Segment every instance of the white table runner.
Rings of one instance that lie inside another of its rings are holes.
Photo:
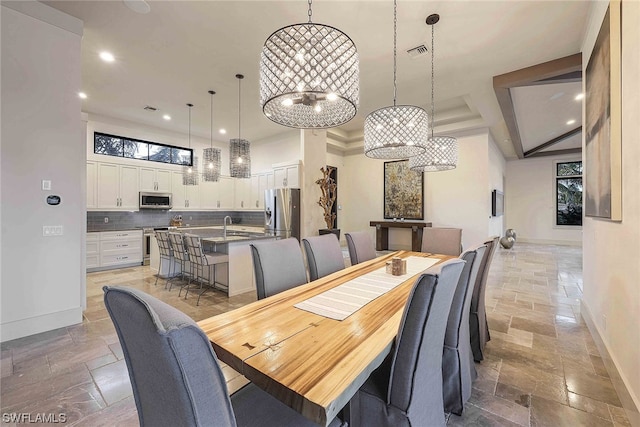
[[[294,305],[297,308],[336,320],[343,320],[370,302],[399,285],[410,277],[423,271],[437,263],[441,259],[424,257],[411,256],[407,259],[407,274],[396,276],[386,273],[386,266],[351,280],[313,297]]]

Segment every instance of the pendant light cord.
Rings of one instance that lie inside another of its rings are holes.
[[[431,31],[432,35],[431,40],[431,139],[433,140],[434,133],[435,111],[434,81],[435,77],[434,76],[434,29],[435,23],[431,27]]]
[[[312,0],[308,0],[308,23],[311,24],[312,22]]]
[[[210,106],[211,108],[211,116],[210,135],[210,144],[212,149],[213,147],[213,95],[216,93],[213,91],[209,91],[209,92],[211,96]]]
[[[394,0],[394,48],[393,52],[394,58],[393,72],[394,80],[393,82],[394,86],[393,99],[393,103],[394,107],[396,106],[397,86],[396,82],[397,74],[397,67],[396,63],[397,51],[397,0]]]
[[[239,97],[238,106],[238,139],[241,140],[241,78],[240,76],[239,78],[237,74],[238,80],[238,99]]]

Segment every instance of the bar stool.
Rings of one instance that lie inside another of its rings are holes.
[[[222,290],[228,293],[228,286],[220,282],[216,281],[216,266],[219,264],[228,263],[228,254],[222,253],[205,253],[202,248],[202,242],[200,236],[191,234],[185,234],[185,239],[188,256],[190,261],[195,268],[195,278],[196,282],[200,282],[200,291],[196,305],[199,305],[199,301],[201,297],[208,289],[203,289],[203,283],[214,289]],[[187,298],[188,290],[188,285],[185,295],[185,299]],[[203,275],[206,270],[208,275]],[[216,287],[217,284],[221,287]]]
[[[155,231],[155,236],[158,244],[160,256],[158,269],[158,273],[156,276],[156,280],[154,285],[157,285],[158,278],[159,278],[163,269],[164,264],[168,261],[169,265],[167,273],[167,278],[165,284],[165,290],[171,278],[171,272],[174,262],[174,258],[173,251],[170,244],[169,239],[168,231],[161,231],[157,230],[159,231]]]
[[[192,276],[190,272],[191,268],[188,255],[184,243],[183,235],[178,232],[168,232],[169,240],[173,253],[174,259],[180,266],[180,276],[183,281],[185,280],[185,276],[190,277]],[[175,264],[174,267],[174,276],[170,278],[167,283],[171,283],[174,278],[178,276],[175,271]],[[169,288],[169,292],[172,287],[172,283]]]

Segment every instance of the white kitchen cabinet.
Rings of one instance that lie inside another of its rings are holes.
[[[235,179],[227,176],[220,176],[219,184],[218,189],[218,199],[217,208],[219,209],[226,210],[233,209],[234,203],[234,191]]]
[[[217,207],[220,182],[202,181],[200,185],[200,205],[202,209],[216,209]]]
[[[97,208],[97,163],[92,161],[87,161],[87,167],[86,196],[87,194],[86,203],[86,207],[89,209]]]
[[[199,185],[183,185],[183,180],[182,171],[171,171],[171,191],[173,195],[172,201],[173,209],[176,210],[196,210],[201,208],[200,203],[200,187],[203,181],[199,180]]]
[[[90,270],[116,268],[130,266],[140,265],[143,260],[142,245],[142,230],[126,230],[124,231],[96,232],[87,233],[86,269]]]
[[[274,175],[272,171],[258,174],[252,176],[251,183],[251,191],[250,208],[260,210],[264,209],[264,196],[265,190],[273,188]]]
[[[96,268],[100,266],[99,259],[100,255],[99,248],[99,232],[88,232],[86,238],[86,269]]]
[[[98,163],[97,170],[97,209],[138,210],[139,206],[138,194],[139,190],[139,168],[134,166],[113,164],[111,163]]]
[[[171,171],[163,169],[140,167],[140,191],[163,192],[171,192]]]
[[[300,175],[301,169],[299,160],[295,162],[281,163],[272,165],[274,176],[274,188],[299,188],[300,184]]]
[[[251,180],[249,179],[235,178],[235,190],[234,205],[235,209],[242,210],[246,210],[251,208],[250,204],[251,194]]]

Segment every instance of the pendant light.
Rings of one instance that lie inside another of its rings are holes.
[[[203,150],[203,157],[204,161],[203,168],[203,180],[210,182],[218,182],[221,169],[221,149],[213,147],[213,95],[215,95],[215,91],[209,90],[211,101],[211,130],[210,134],[211,136],[210,147]]]
[[[308,0],[308,22],[280,28],[268,37],[262,49],[260,64],[260,104],[266,117],[279,124],[290,127],[304,129],[337,127],[349,121],[356,115],[359,105],[359,61],[356,46],[349,36],[334,27],[312,23],[312,0]]]
[[[417,106],[405,105],[396,105],[397,85],[396,86],[397,62],[397,1],[394,0],[394,42],[393,63],[394,89],[393,106],[382,108],[372,112],[366,117],[364,127],[364,152],[367,157],[382,159],[406,159],[424,152],[429,133],[428,124],[428,116],[425,110]]]
[[[441,171],[453,169],[457,166],[458,149],[457,138],[446,136],[434,136],[434,120],[435,114],[434,87],[434,27],[440,18],[438,14],[432,14],[426,19],[426,23],[431,26],[432,37],[431,44],[431,134],[425,152],[409,159],[409,169],[419,172],[428,172]]]
[[[238,178],[251,178],[251,173],[250,142],[241,138],[241,80],[245,77],[241,74],[237,74],[235,76],[238,80],[238,139],[230,139],[230,176]]]
[[[198,176],[198,160],[196,156],[192,154],[192,164],[183,166],[183,185],[198,185],[199,181]],[[189,125],[188,132],[189,150],[191,147],[191,110],[194,105],[190,103],[186,104],[189,108]]]

